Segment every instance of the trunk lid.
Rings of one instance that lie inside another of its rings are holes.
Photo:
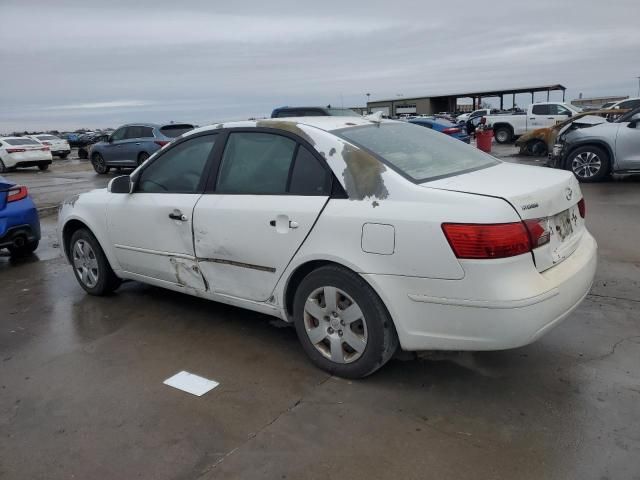
[[[550,236],[549,243],[533,249],[534,260],[538,271],[543,271],[564,260],[575,251],[584,232],[584,221],[579,212],[578,203],[583,197],[578,183],[572,173],[540,167],[526,166],[506,163],[473,172],[424,183],[423,187],[440,189],[501,198],[511,204],[522,220],[541,219]]]

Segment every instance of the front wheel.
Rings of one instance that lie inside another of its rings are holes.
[[[347,378],[361,378],[371,374],[384,365],[397,350],[398,340],[393,322],[383,302],[368,284],[357,274],[338,266],[326,266],[315,270],[302,280],[296,292],[294,302],[294,321],[298,337],[306,353],[315,365],[332,374]]]
[[[584,146],[576,149],[569,154],[568,166],[580,182],[588,183],[602,181],[610,173],[610,166],[609,157],[606,151],[601,148],[593,146]]]
[[[1,173],[5,173],[9,170],[7,168],[2,160],[0,160],[0,175]]]
[[[100,153],[95,153],[92,157],[92,165],[97,174],[107,174],[111,168],[106,165],[106,163],[104,159]]]
[[[137,162],[138,166],[145,162],[149,157],[149,154],[145,152],[141,152],[138,156]]]
[[[121,281],[114,273],[104,253],[97,240],[89,230],[83,228],[74,232],[71,238],[68,249],[75,276],[78,282],[85,291],[92,295],[100,296],[108,294],[112,292],[119,287]]]

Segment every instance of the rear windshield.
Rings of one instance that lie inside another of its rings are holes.
[[[336,130],[333,133],[377,155],[387,164],[405,176],[418,183],[476,170],[498,164],[498,160],[458,140],[438,132],[408,123],[395,122]]]
[[[59,138],[55,136],[51,135],[39,135],[35,137],[39,139],[40,140],[59,140]]]
[[[12,138],[10,139],[4,139],[4,142],[9,143],[7,144],[17,146],[20,145],[41,145],[36,141],[32,139],[24,138]]]
[[[195,126],[188,124],[170,124],[172,125],[167,125],[160,128],[161,133],[166,136],[171,138],[175,138],[193,129]]]

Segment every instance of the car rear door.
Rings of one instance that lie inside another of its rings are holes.
[[[329,198],[332,177],[329,169],[311,148],[301,144],[290,135],[255,129],[247,130],[235,129],[230,131],[211,190],[199,200],[194,211],[194,244],[199,267],[214,293],[257,301],[267,301],[277,282],[288,264],[308,235]]]
[[[204,291],[206,286],[196,264],[193,244],[192,223],[194,206],[202,194],[213,151],[218,135],[209,133],[189,138],[170,147],[144,168],[134,180],[135,186],[134,192],[129,194],[112,194],[107,207],[107,221],[110,240],[113,245],[118,262],[123,270],[144,277]]]

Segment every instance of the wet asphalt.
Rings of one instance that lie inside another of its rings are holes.
[[[17,262],[0,256],[0,479],[130,479],[272,479],[325,478],[384,479],[392,478],[477,479],[640,479],[640,179],[636,177],[583,186],[587,207],[587,223],[600,245],[599,267],[592,293],[564,323],[530,346],[501,352],[433,354],[395,358],[370,378],[351,382],[323,374],[308,363],[293,331],[269,317],[132,282],[125,283],[114,296],[103,298],[90,297],[78,286],[60,251],[55,235],[55,215],[43,218],[43,242],[34,256]],[[162,381],[183,369],[220,382],[219,386],[200,398],[163,385]],[[81,190],[107,183],[82,166],[71,172],[64,164],[50,173],[71,189]],[[58,180],[40,184],[39,198],[57,198]]]

